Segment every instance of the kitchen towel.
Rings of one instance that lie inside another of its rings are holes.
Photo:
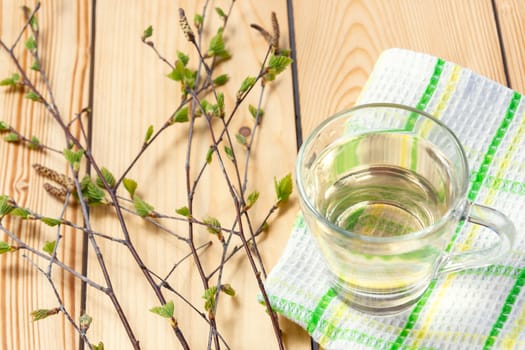
[[[465,149],[469,163],[471,176],[468,197],[475,202],[493,207],[509,216],[517,228],[517,238],[511,253],[497,264],[442,276],[432,282],[420,301],[409,310],[396,316],[382,317],[366,315],[351,309],[339,299],[329,284],[329,275],[322,257],[300,214],[293,227],[291,236],[282,256],[264,283],[273,309],[305,328],[311,336],[327,350],[372,349],[525,349],[525,235],[522,229],[525,225],[525,97],[495,82],[450,62],[429,55],[401,49],[389,49],[380,56],[369,79],[357,103],[390,102],[409,105],[428,112],[446,124],[458,137]],[[480,234],[484,229],[466,222],[450,244],[450,253],[473,249],[485,243]]]

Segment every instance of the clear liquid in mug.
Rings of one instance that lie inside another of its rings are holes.
[[[312,163],[313,175],[307,184],[316,195],[314,202],[319,213],[331,222],[347,231],[365,236],[386,237],[400,236],[419,231],[433,224],[444,215],[450,206],[456,186],[449,161],[433,144],[410,133],[381,132],[362,135],[339,140],[323,151]],[[443,245],[449,238],[445,236],[445,229],[436,232],[434,239],[429,240],[429,245],[415,246],[404,241],[393,241],[368,246],[365,253],[360,241],[343,243],[339,234],[319,227],[316,232],[323,235],[321,250],[330,250],[329,262],[336,274],[336,284],[340,284],[342,289],[353,289],[352,295],[360,293],[372,295],[399,293],[410,295],[415,290],[426,284],[432,277]]]

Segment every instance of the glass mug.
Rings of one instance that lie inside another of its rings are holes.
[[[504,214],[468,200],[469,177],[467,161],[463,148],[452,131],[429,114],[407,106],[383,103],[356,106],[327,119],[315,129],[301,147],[296,164],[296,179],[302,211],[309,229],[326,261],[332,276],[332,287],[351,307],[367,313],[382,315],[399,313],[418,301],[434,277],[440,274],[490,264],[510,251],[515,235],[514,225]],[[462,219],[490,228],[497,234],[497,239],[490,247],[450,255],[446,248]]]

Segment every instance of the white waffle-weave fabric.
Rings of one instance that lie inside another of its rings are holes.
[[[496,265],[453,273],[434,280],[420,301],[408,311],[392,317],[376,317],[363,314],[351,309],[335,295],[329,284],[327,269],[313,239],[299,214],[284,253],[266,280],[265,284],[273,309],[302,326],[326,349],[525,349],[525,214],[525,97],[501,85],[450,62],[428,55],[400,49],[389,49],[380,56],[358,102],[391,102],[409,105],[428,112],[441,120],[454,131],[466,150],[471,176],[469,199],[496,208],[510,217],[517,229],[517,239],[511,253]],[[451,252],[459,252],[487,244],[483,230],[467,222],[451,243]]]

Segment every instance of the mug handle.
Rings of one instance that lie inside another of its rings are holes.
[[[480,225],[488,228],[498,235],[499,239],[498,242],[487,248],[462,253],[452,254],[444,258],[442,265],[439,270],[439,274],[453,272],[469,268],[481,267],[489,265],[496,262],[505,255],[509,253],[514,243],[516,232],[514,225],[506,215],[492,208],[475,203],[469,202],[466,209],[467,214],[465,218],[472,223]]]

